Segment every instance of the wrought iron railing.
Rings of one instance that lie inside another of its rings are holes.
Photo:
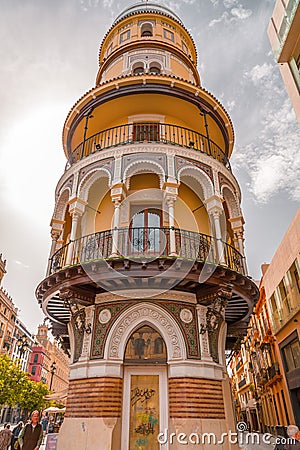
[[[205,262],[213,264],[220,264],[238,272],[243,273],[243,257],[234,247],[211,236],[186,230],[170,229],[169,227],[153,228],[136,227],[138,228],[122,228],[113,231],[109,230],[99,232],[82,237],[73,241],[59,249],[50,259],[50,273],[56,272],[68,266],[116,257],[121,258],[136,258],[145,257],[149,258],[168,257],[172,251],[171,244],[171,236],[175,245],[175,253],[178,258]],[[223,251],[220,256],[220,247]]]
[[[66,168],[68,168],[77,161],[96,152],[112,147],[122,145],[137,143],[152,142],[173,145],[190,148],[205,153],[221,162],[231,171],[228,157],[218,145],[206,136],[190,129],[171,124],[148,122],[146,123],[134,123],[121,125],[101,131],[93,135],[82,142],[74,149],[69,157]]]

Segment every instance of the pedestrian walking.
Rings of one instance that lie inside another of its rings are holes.
[[[42,442],[43,437],[43,433],[42,426],[39,422],[39,411],[33,411],[30,423],[26,424],[22,430],[20,434],[18,439],[20,446],[20,450],[38,450]]]
[[[8,450],[8,448],[11,442],[12,434],[12,433],[10,429],[10,424],[6,424],[3,430],[1,430],[0,435],[0,450]]]
[[[293,438],[293,442],[289,443],[286,443],[283,448],[283,450],[300,450],[299,433],[299,428],[295,425],[289,425],[287,428],[287,433],[289,440]]]
[[[24,426],[23,422],[21,421],[19,421],[17,425],[12,431],[13,435],[11,441],[11,450],[20,450],[20,446],[15,447],[15,443],[18,442],[18,437],[21,431]]]

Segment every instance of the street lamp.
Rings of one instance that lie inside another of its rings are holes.
[[[56,363],[57,362],[53,361],[50,367],[51,378],[50,379],[50,391],[51,391],[53,379],[53,377],[56,372],[57,368],[56,367]]]
[[[20,358],[21,359],[23,354],[27,351],[29,347],[26,335],[22,335],[24,336],[18,338],[16,342],[17,347],[18,347]]]

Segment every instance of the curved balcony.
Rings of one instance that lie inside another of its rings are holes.
[[[114,258],[121,259],[139,259],[143,258],[147,259],[167,258],[172,257],[218,265],[223,265],[230,269],[240,273],[244,275],[243,262],[243,256],[232,246],[211,236],[190,231],[177,229],[171,229],[167,227],[157,228],[156,227],[150,228],[138,227],[140,228],[121,228],[115,231],[110,230],[99,232],[82,237],[71,242],[60,249],[51,257],[50,262],[49,275],[59,271],[65,267]],[[173,244],[175,253],[171,251]]]
[[[66,167],[67,170],[71,165],[85,157],[105,149],[121,145],[125,145],[137,143],[157,143],[171,145],[176,145],[204,153],[219,161],[231,170],[228,157],[218,145],[204,135],[190,129],[171,124],[150,122],[148,123],[136,123],[126,124],[106,129],[97,133],[86,139],[75,148],[69,157]]]

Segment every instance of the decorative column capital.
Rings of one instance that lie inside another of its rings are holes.
[[[206,206],[207,212],[211,214],[220,216],[220,215],[224,213],[224,211],[221,197],[217,196],[218,195],[214,195],[209,198],[203,201]]]
[[[164,182],[162,188],[166,196],[168,194],[177,196],[178,194],[178,189],[180,185],[179,183],[175,182]]]
[[[69,212],[72,217],[76,219],[82,216],[85,210],[85,206],[87,205],[87,202],[77,197],[74,197],[69,200]]]
[[[237,231],[241,230],[243,233],[244,228],[243,226],[245,222],[243,216],[239,216],[237,217],[228,219],[231,224],[231,227],[233,231]]]
[[[126,187],[124,183],[120,183],[113,185],[111,188],[111,197],[112,201],[115,205],[115,207],[118,207],[124,198],[126,198],[127,191]]]

